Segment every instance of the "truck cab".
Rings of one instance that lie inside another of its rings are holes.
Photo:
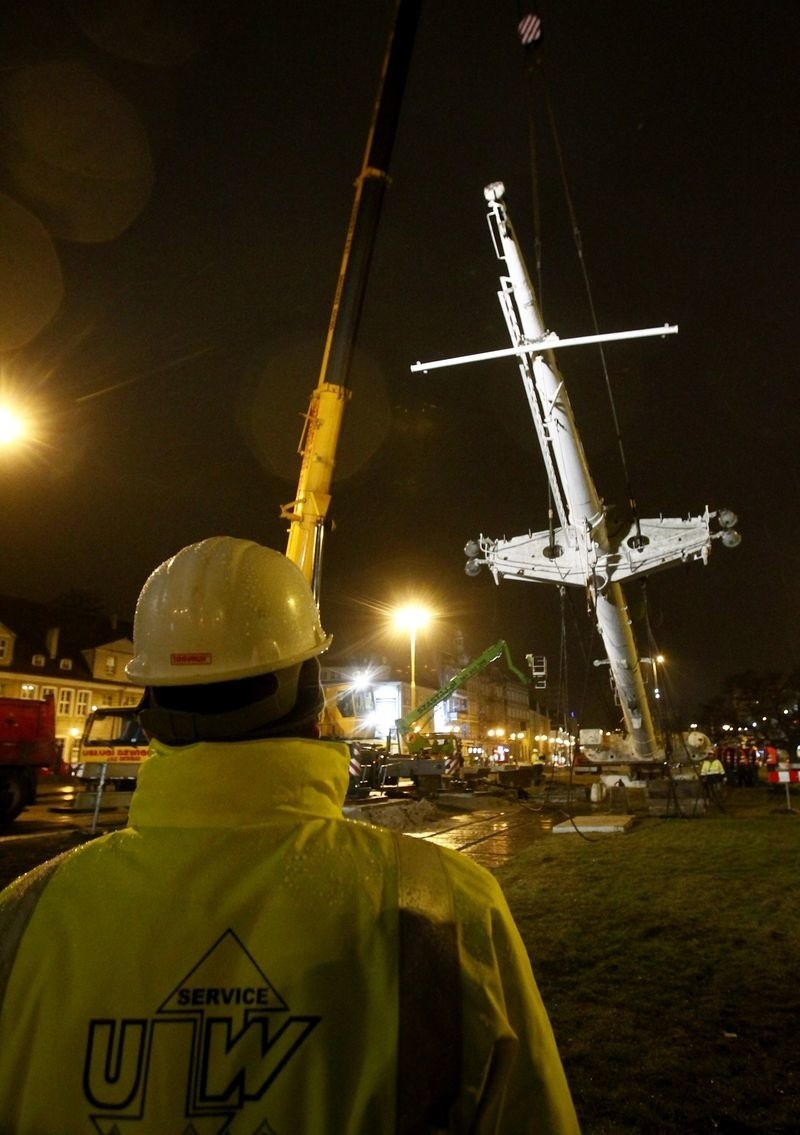
[[[87,719],[73,771],[78,779],[88,781],[97,781],[101,779],[118,789],[131,791],[134,787],[140,765],[148,754],[148,742],[139,722],[134,708],[100,708],[92,711]]]

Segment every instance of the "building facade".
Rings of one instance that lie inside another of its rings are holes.
[[[28,699],[53,698],[56,712],[56,730],[62,761],[68,765],[74,760],[87,718],[94,708],[123,708],[138,705],[142,691],[126,681],[125,664],[133,657],[132,626],[78,603],[46,604],[0,596],[0,696]],[[443,698],[419,725],[422,732],[449,733],[459,736],[465,757],[477,761],[526,761],[550,755],[554,746],[549,716],[532,703],[532,689],[495,662]],[[415,686],[393,675],[387,666],[369,669],[327,665],[321,669],[327,704],[323,731],[338,736],[386,739],[399,719],[431,698],[437,691],[426,685]],[[442,687],[458,673],[457,667],[443,667],[439,676]]]
[[[137,705],[142,692],[127,682],[124,667],[134,654],[129,625],[77,604],[44,604],[0,596],[0,696],[27,699],[53,698],[56,714],[56,730],[62,761],[68,765],[90,712],[97,707],[123,707]]]
[[[417,731],[456,735],[460,739],[464,756],[476,761],[528,761],[547,757],[551,750],[551,724],[549,716],[531,702],[531,687],[512,675],[504,673],[501,664],[492,665],[483,672],[467,680],[442,699],[419,724]],[[392,676],[385,668],[349,667],[345,664],[321,668],[327,706],[323,730],[326,724],[333,735],[354,738],[373,738],[386,742],[394,730],[396,721],[408,715],[413,706],[422,706],[437,693],[433,688],[417,685],[413,690],[408,682]],[[441,689],[457,675],[457,668],[442,669]]]

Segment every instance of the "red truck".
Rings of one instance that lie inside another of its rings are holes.
[[[55,732],[55,713],[53,699],[34,700],[0,697],[0,826],[10,824],[25,807],[35,802],[37,790],[37,772],[41,769],[55,770],[58,763],[58,751]]]

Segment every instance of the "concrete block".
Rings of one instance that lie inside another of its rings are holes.
[[[604,814],[606,815],[578,816],[553,826],[552,834],[581,834],[585,833],[616,834],[627,832],[635,823],[635,817],[631,815],[622,815]]]

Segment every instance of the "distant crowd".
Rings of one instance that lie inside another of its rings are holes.
[[[788,761],[788,753],[771,744],[766,744],[760,747],[753,745],[717,745],[714,752],[724,766],[726,783],[730,786],[753,787],[759,783],[759,770],[762,766],[768,773],[777,768],[782,761]]]

